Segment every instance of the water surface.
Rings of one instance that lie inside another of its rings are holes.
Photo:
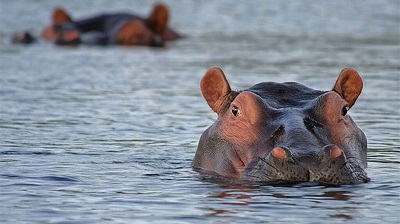
[[[0,223],[131,223],[136,222],[165,223],[228,223],[232,222],[255,223],[399,223],[400,183],[399,177],[400,159],[400,66],[399,1],[333,1],[317,4],[313,1],[166,1],[172,12],[171,25],[189,37],[171,44],[165,49],[110,47],[57,47],[44,41],[28,46],[11,45],[8,38],[14,33],[28,28],[37,36],[50,19],[50,12],[56,6],[64,6],[75,18],[106,10],[114,11],[122,9],[147,14],[155,1],[49,1],[22,1],[0,0]],[[262,81],[297,81],[316,89],[327,90],[332,87],[341,69],[348,66],[356,68],[364,78],[364,90],[350,114],[367,136],[370,183],[353,186],[330,187],[306,184],[283,186],[232,183],[202,176],[192,170],[191,163],[200,135],[217,118],[202,98],[199,88],[199,80],[210,66],[222,67],[234,89],[243,89]]]

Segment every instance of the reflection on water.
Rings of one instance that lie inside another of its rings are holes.
[[[12,33],[29,28],[37,35],[49,19],[49,11],[60,4],[77,17],[101,11],[123,9],[148,12],[154,1],[96,1],[95,5],[90,1],[4,1],[0,5],[0,223],[63,223],[67,222],[102,223],[130,223],[134,222],[177,223],[239,222],[248,223],[340,223],[347,221],[354,223],[399,223],[400,181],[398,177],[400,145],[400,70],[399,1],[335,1],[315,4],[306,0],[296,2],[278,1],[226,1],[212,2],[186,1],[165,1],[171,6],[171,26],[189,35],[186,39],[169,45],[167,49],[78,47],[74,48],[60,48],[44,42],[29,46],[9,45],[8,38]],[[290,186],[241,183],[206,178],[192,170],[191,163],[200,135],[216,118],[200,94],[198,80],[211,65],[223,68],[234,89],[242,89],[263,81],[298,81],[315,89],[330,90],[342,67],[355,67],[361,74],[365,83],[363,92],[350,113],[358,125],[367,134],[370,183],[353,186],[330,187],[311,184],[295,184]]]
[[[333,188],[328,188],[314,185],[312,192],[302,184],[295,185],[290,188],[273,187],[269,185],[258,185],[232,184],[220,183],[217,190],[209,192],[206,205],[200,205],[199,209],[203,210],[206,217],[235,217],[245,213],[254,218],[252,221],[257,220],[257,213],[262,212],[266,214],[271,214],[279,211],[279,208],[285,208],[287,213],[292,212],[291,208],[301,207],[304,213],[315,213],[316,209],[324,214],[329,214],[329,217],[338,220],[351,220],[356,217],[352,217],[364,209],[364,208],[356,203],[352,202],[355,192],[348,189],[344,190]],[[310,217],[318,218],[319,214],[310,215]]]

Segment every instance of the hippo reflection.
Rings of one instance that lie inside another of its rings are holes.
[[[335,185],[364,183],[369,180],[364,170],[367,166],[367,141],[363,132],[358,128],[347,112],[355,103],[362,90],[363,84],[360,75],[353,68],[346,68],[342,70],[332,90],[328,91],[315,90],[294,82],[281,83],[267,82],[260,83],[242,91],[232,91],[228,82],[222,70],[218,68],[210,68],[201,80],[201,90],[204,97],[211,109],[218,114],[218,118],[201,136],[196,154],[193,161],[194,168],[200,172],[215,173],[232,179],[254,181],[281,182],[316,182]]]

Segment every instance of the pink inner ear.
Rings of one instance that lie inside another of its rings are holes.
[[[351,108],[354,104],[361,93],[363,87],[363,83],[361,78],[357,71],[351,68],[346,68],[341,71],[341,72],[333,88],[334,91],[336,92],[344,99],[349,103],[349,108]]]
[[[217,68],[210,68],[203,77],[200,85],[202,93],[208,104],[216,113],[220,114],[222,109],[225,101],[231,92],[231,89],[229,84],[225,77],[225,76],[221,69]]]

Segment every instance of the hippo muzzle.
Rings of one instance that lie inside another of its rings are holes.
[[[366,182],[369,180],[366,173],[358,163],[358,161],[353,161],[351,158],[347,159],[343,151],[335,145],[328,145],[323,148],[319,154],[310,159],[303,161],[296,158],[291,151],[283,147],[275,147],[266,157],[260,157],[258,161],[248,166],[243,173],[242,180],[274,182],[278,181],[297,182],[316,182],[335,185],[348,184],[357,184]]]
[[[331,91],[323,91],[315,90],[294,82],[284,83],[262,82],[242,91],[232,91],[222,71],[217,68],[210,68],[201,81],[201,89],[204,97],[209,105],[218,115],[218,119],[201,136],[193,164],[196,170],[210,172],[230,178],[240,180],[270,182],[317,182],[331,185],[354,184],[364,183],[369,180],[364,170],[367,166],[366,154],[367,150],[367,141],[365,135],[356,125],[347,112],[354,104],[362,90],[362,79],[354,69],[348,68],[342,70],[336,83]]]

